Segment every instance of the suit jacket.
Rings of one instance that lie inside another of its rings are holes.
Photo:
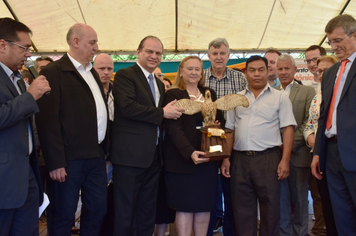
[[[114,101],[114,120],[112,134],[112,146],[109,159],[112,163],[132,167],[148,168],[151,164],[153,160],[156,148],[157,136],[157,126],[162,131],[161,126],[163,118],[163,108],[162,108],[164,93],[164,85],[159,79],[155,78],[160,94],[160,99],[157,108],[146,77],[139,66],[136,64],[131,67],[125,68],[118,71],[115,76],[113,89]],[[162,138],[162,132],[159,137]]]
[[[71,62],[66,53],[61,59],[51,63],[44,68],[41,72],[49,82],[51,88],[51,92],[49,96],[44,96],[37,101],[41,112],[36,115],[36,122],[44,158],[49,171],[67,166],[67,160],[94,158],[100,157],[98,145],[98,136],[96,107],[94,99],[90,88]],[[91,71],[101,91],[104,100],[106,104],[103,88],[96,70],[92,69]],[[104,146],[106,145],[104,140]]]
[[[28,194],[29,180],[29,166],[31,166],[37,181],[40,192],[40,205],[43,199],[42,185],[40,179],[35,144],[35,139],[32,132],[28,134],[28,127],[30,126],[32,131],[32,116],[39,111],[37,104],[33,97],[30,93],[26,92],[24,82],[20,79],[22,93],[21,96],[0,65],[0,154],[0,209],[9,209],[21,207],[25,202]],[[29,139],[27,135],[32,135],[33,146],[31,155],[29,155]]]
[[[295,83],[293,83],[290,93],[289,97],[292,103],[293,108],[293,112],[297,125],[294,132],[294,142],[292,151],[291,164],[297,167],[309,167],[311,163],[312,158],[312,154],[310,152],[310,148],[306,146],[303,134],[304,129],[307,123],[309,116],[309,111],[310,105],[312,100],[315,95],[315,91],[313,88]]]
[[[354,61],[349,71],[342,91],[337,109],[337,142],[341,161],[344,167],[348,171],[356,171],[356,160],[355,162],[356,147],[355,143],[356,137],[356,121],[355,123],[356,112],[356,61]],[[318,128],[314,152],[315,155],[319,155],[320,167],[320,171],[325,171],[325,161],[326,155],[327,137],[325,136],[326,124],[326,120],[333,92],[334,85],[336,78],[337,72],[340,66],[340,62],[338,62],[323,73],[321,85],[322,99],[320,110],[320,116],[318,122]]]
[[[165,170],[169,172],[188,174],[194,173],[196,166],[190,157],[192,153],[197,150],[201,150],[201,138],[202,134],[201,131],[196,129],[196,121],[200,120],[203,122],[203,118],[200,112],[198,114],[192,115],[187,115],[183,114],[179,119],[175,120],[164,119],[165,137],[163,149],[164,165]],[[187,91],[176,88],[168,90],[165,96],[164,104],[167,104],[175,99],[179,100],[184,98],[189,99],[189,95]],[[222,112],[218,110],[216,118],[218,120],[223,120]],[[214,90],[210,89],[213,102],[217,97]],[[202,87],[198,89],[204,95],[206,90],[210,88]],[[198,124],[202,126],[203,123]]]

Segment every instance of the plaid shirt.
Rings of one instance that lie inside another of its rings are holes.
[[[205,69],[204,72],[204,85],[209,88],[213,89],[216,92],[217,98],[230,94],[235,94],[245,89],[247,85],[247,81],[244,74],[241,72],[228,68],[227,67],[225,71],[222,79],[217,79],[214,75],[212,70],[210,66],[209,68]],[[226,113],[227,112],[223,111],[224,117],[226,120]]]

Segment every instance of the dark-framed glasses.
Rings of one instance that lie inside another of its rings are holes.
[[[4,40],[7,42],[17,46],[23,49],[24,49],[25,52],[28,53],[32,51],[32,47],[30,46],[28,47],[21,45],[9,40]]]
[[[304,60],[305,63],[310,64],[312,63],[310,62],[312,62],[316,63],[318,58],[319,57],[314,57],[314,58],[306,60]]]

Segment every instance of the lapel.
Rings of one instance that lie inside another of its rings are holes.
[[[296,95],[297,94],[299,89],[299,85],[295,83],[292,84],[294,85],[292,85],[289,97],[292,103],[294,102]]]
[[[71,71],[75,73],[76,74],[75,78],[81,80],[90,93],[91,93],[91,90],[88,85],[84,79],[74,66],[73,64],[66,53],[65,53],[61,59],[61,70],[64,71]],[[91,72],[99,87],[101,91],[101,93],[104,99],[106,102],[105,95],[102,84],[101,85],[100,79],[96,71],[92,67]]]
[[[339,101],[341,101],[343,97],[349,88],[350,85],[356,73],[356,61],[355,59],[351,66],[345,82]]]
[[[148,83],[147,79],[144,74],[140,67],[135,63],[133,66],[133,68],[137,75],[139,79],[141,84],[143,85],[150,97],[152,103],[155,107],[155,102],[153,97],[152,92]],[[159,92],[162,94],[161,91]],[[160,96],[162,97],[164,96]]]
[[[163,83],[162,83],[160,79],[156,78],[156,75],[155,77],[157,85],[160,95],[160,99],[158,105],[158,107],[162,107],[163,103],[163,101],[165,90],[164,85],[162,86]]]
[[[16,88],[12,82],[11,81],[9,77],[5,72],[1,66],[0,67],[0,79],[3,80],[3,81],[8,88],[10,92],[11,92],[14,97],[19,96],[19,94]]]

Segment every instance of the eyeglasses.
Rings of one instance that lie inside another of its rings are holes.
[[[318,57],[316,57],[311,59],[305,60],[304,61],[305,63],[310,64],[312,63],[310,62],[314,62],[315,63],[317,61]]]
[[[21,45],[9,40],[4,40],[7,42],[17,46],[23,49],[24,49],[25,53],[28,53],[32,51],[32,47],[30,46],[28,47]]]
[[[333,44],[338,44],[346,38],[347,36],[343,38],[337,38],[326,42],[327,44],[331,46]]]

